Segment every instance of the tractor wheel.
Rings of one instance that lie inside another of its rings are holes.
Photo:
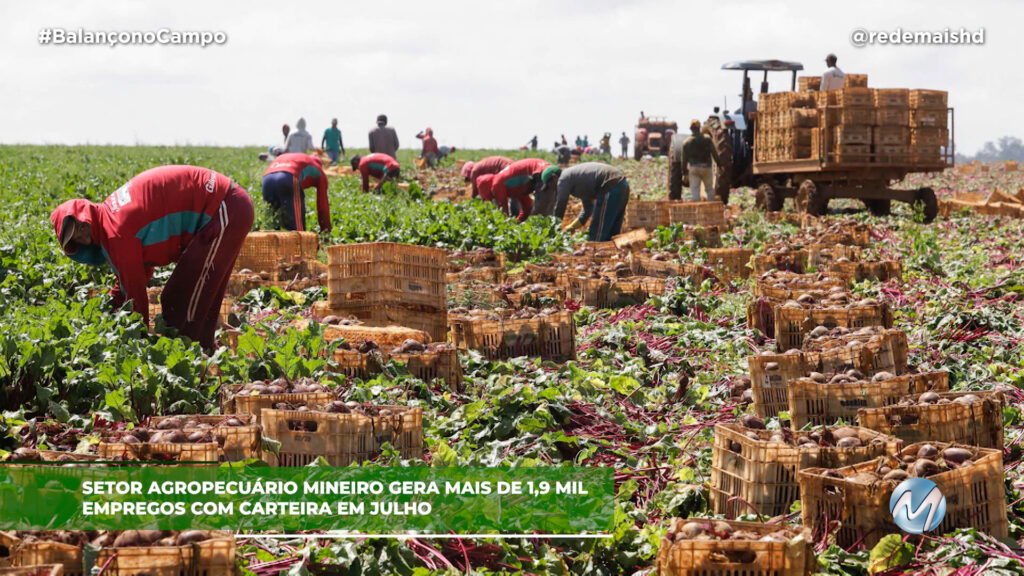
[[[917,190],[914,203],[915,209],[918,204],[923,206],[924,223],[929,223],[934,220],[938,213],[938,205],[936,196],[934,190],[929,187],[924,187]]]
[[[756,191],[755,202],[755,206],[767,212],[773,212],[782,211],[784,204],[784,198],[778,195],[774,189],[770,184],[761,184]]]
[[[729,197],[733,186],[733,152],[732,143],[724,126],[716,123],[707,125],[711,131],[712,141],[719,159],[715,176],[715,194],[724,204],[728,204]]]
[[[888,216],[891,212],[891,200],[887,199],[881,200],[865,200],[864,203],[872,215],[877,216]]]
[[[828,199],[824,192],[818,189],[814,182],[810,180],[804,180],[799,186],[796,199],[797,211],[816,216],[824,215],[827,211]]]
[[[637,147],[634,151],[634,157],[636,161],[640,161],[641,160],[643,155],[643,151],[641,148]]]

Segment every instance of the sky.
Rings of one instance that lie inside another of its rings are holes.
[[[536,134],[544,148],[564,133],[570,141],[585,133],[593,143],[605,132],[632,134],[639,112],[670,117],[682,126],[725,102],[736,108],[742,75],[720,69],[727,61],[770,58],[803,62],[807,74],[820,75],[825,54],[834,52],[846,73],[867,73],[871,87],[946,89],[955,112],[957,151],[972,154],[985,142],[1006,135],[1024,136],[1024,115],[996,112],[1024,102],[1024,85],[1016,58],[1024,44],[1019,33],[1024,3],[1010,1],[807,1],[551,0],[479,1],[267,2],[262,0],[145,2],[137,0],[63,0],[36,2],[0,1],[0,144],[43,144],[270,145],[281,141],[280,126],[304,116],[317,142],[332,117],[337,117],[347,146],[364,147],[377,114],[386,112],[404,147],[416,146],[415,133],[430,125],[442,145],[471,148],[516,148]],[[38,43],[41,28],[104,30],[205,30],[226,32],[227,42],[211,46],[57,46]],[[931,31],[947,28],[985,29],[984,46],[852,46],[850,36],[853,29]],[[789,88],[788,75],[769,75],[772,91]]]

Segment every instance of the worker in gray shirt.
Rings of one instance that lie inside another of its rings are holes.
[[[383,153],[397,160],[397,152],[399,147],[399,143],[396,131],[391,127],[387,126],[387,116],[382,114],[377,117],[377,127],[369,132],[369,145],[370,153]]]
[[[629,185],[624,173],[613,166],[596,162],[586,162],[564,169],[557,180],[557,190],[553,193],[548,187],[537,193],[532,214],[552,215],[561,220],[564,216],[570,196],[575,197],[582,202],[583,210],[577,218],[563,229],[570,231],[583,227],[589,221],[588,241],[608,241],[620,232],[629,198]]]

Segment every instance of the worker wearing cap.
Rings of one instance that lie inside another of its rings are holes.
[[[820,91],[837,90],[842,89],[845,84],[845,73],[837,67],[837,57],[833,54],[827,54],[825,61],[828,69],[822,75],[820,86]]]
[[[463,168],[463,176],[467,182],[473,184],[473,197],[481,197],[479,189],[478,181],[481,176],[489,174],[494,175],[513,163],[512,159],[502,156],[488,156],[476,162],[468,162]],[[484,200],[490,200],[489,197]]]
[[[369,149],[371,153],[380,153],[388,155],[393,159],[397,160],[397,151],[399,147],[399,141],[395,130],[387,125],[388,120],[386,115],[381,114],[377,118],[377,127],[369,132]]]
[[[492,191],[495,201],[505,214],[509,214],[509,200],[516,200],[520,205],[517,220],[522,223],[531,213],[533,201],[530,195],[538,189],[545,183],[549,181],[554,172],[548,169],[557,169],[542,159],[530,158],[514,162],[502,170],[494,177]]]
[[[703,184],[705,194],[708,200],[713,200],[715,196],[714,192],[712,159],[716,164],[720,162],[717,152],[711,139],[701,131],[701,123],[697,120],[692,120],[690,124],[691,135],[684,140],[681,135],[676,135],[672,140],[670,149],[669,200],[680,200],[683,182],[688,177],[692,201],[701,201],[701,184]]]
[[[262,197],[280,216],[280,226],[286,230],[305,231],[306,214],[304,189],[316,186],[318,223],[321,231],[331,232],[330,208],[328,201],[328,180],[319,157],[302,153],[287,153],[275,158],[268,167],[262,179]]]
[[[110,264],[118,279],[111,294],[118,307],[130,299],[134,310],[149,322],[147,287],[155,266],[176,265],[161,293],[162,313],[166,322],[184,335],[199,342],[208,352],[214,348],[214,335],[219,323],[221,306],[235,261],[254,220],[253,204],[247,192],[227,177],[208,169],[192,166],[165,166],[148,170],[134,177],[99,204],[83,199],[74,199],[63,203],[52,212],[51,220],[61,247],[76,262],[93,265]]]
[[[595,162],[587,162],[572,166],[562,171],[558,178],[556,191],[544,189],[536,194],[536,202],[533,209],[535,214],[552,215],[562,221],[571,195],[582,202],[582,210],[578,217],[563,229],[569,231],[579,229],[589,222],[588,241],[608,241],[620,232],[629,198],[629,185],[624,173],[619,169],[607,164]]]
[[[381,189],[385,181],[397,179],[400,174],[400,164],[392,157],[382,153],[374,153],[363,157],[356,155],[352,157],[350,161],[353,171],[360,173],[362,180],[362,192],[369,192],[369,180],[371,176],[379,180],[374,190],[375,192]]]

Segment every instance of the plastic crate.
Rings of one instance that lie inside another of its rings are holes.
[[[837,327],[854,328],[877,326],[892,328],[892,314],[887,303],[877,303],[877,304],[839,308],[789,308],[782,306],[775,308],[775,335],[777,351],[782,352],[795,348],[802,348],[806,335],[817,326],[824,326],[829,329]]]
[[[910,114],[910,123],[911,127],[925,127],[948,128],[948,112],[944,109],[911,109]]]
[[[828,338],[804,342],[803,351],[807,365],[811,370],[827,374],[856,368],[868,376],[883,371],[898,375],[907,373],[907,337],[904,331],[896,329],[885,329],[867,338],[855,334],[834,338]]]
[[[1003,418],[1002,411],[1005,401],[1002,392],[994,391],[939,393],[940,399],[951,401],[947,404],[918,404],[911,406],[894,405],[877,408],[865,408],[858,410],[857,418],[860,425],[897,437],[908,443],[929,441],[936,442],[950,442],[1003,450]],[[980,397],[979,401],[966,405],[951,400],[970,394]]]
[[[378,327],[399,326],[423,331],[429,334],[432,341],[443,342],[447,340],[447,301],[442,308],[418,306],[395,305],[355,306],[334,307],[328,303],[318,302],[311,308],[314,318],[319,320],[332,315],[344,317],[354,317],[359,320],[365,325]]]
[[[689,278],[694,285],[699,285],[704,279],[704,269],[698,265],[672,261],[656,260],[649,257],[633,254],[629,260],[631,272],[636,276],[642,276],[662,278],[680,277]]]
[[[117,548],[102,548],[97,555],[94,566],[106,566],[103,575],[122,576],[229,576],[234,574],[236,545],[234,536],[212,539],[186,546],[125,547]]]
[[[725,206],[721,202],[712,201],[710,202],[672,202],[668,204],[669,224],[682,224],[688,226],[698,226],[705,227],[716,226],[722,229],[726,229]]]
[[[446,251],[441,249],[393,243],[372,243],[328,246],[328,301],[333,308],[396,305],[427,306],[442,309],[446,307],[447,292],[446,288],[448,260]]]
[[[667,536],[662,539],[656,561],[658,574],[662,576],[806,576],[814,570],[815,563],[809,532],[789,529],[779,525],[771,525],[748,522],[726,521],[736,532],[740,530],[757,534],[759,539],[712,541],[690,540],[670,540]],[[760,540],[761,536],[781,531],[790,538],[782,542]],[[701,519],[673,519],[672,523],[684,523]]]
[[[823,536],[831,523],[839,521],[839,529],[834,534],[838,545],[848,549],[858,545],[870,549],[886,534],[904,534],[895,524],[890,509],[890,498],[898,483],[881,481],[868,483],[853,480],[858,473],[875,471],[882,464],[896,466],[895,457],[885,457],[836,470],[843,478],[830,477],[823,468],[804,469],[798,473],[802,506],[802,525]],[[1007,537],[1008,527],[1002,456],[998,450],[962,446],[975,452],[971,465],[929,476],[946,499],[946,512],[939,526],[932,532],[946,535],[957,528],[973,528],[997,539]],[[916,455],[921,445],[915,444],[903,447],[899,455]],[[935,444],[941,450],[951,445]]]
[[[380,454],[384,444],[389,444],[407,459],[423,457],[423,438],[422,409],[418,407],[378,406],[391,411],[390,415],[373,417],[360,414],[341,414],[316,411],[304,411],[264,409],[262,414],[265,436],[280,443],[277,454],[264,452],[264,461],[275,466],[305,466],[322,456],[331,466],[342,467],[374,458]]]
[[[333,358],[335,365],[330,367],[331,370],[344,374],[349,378],[366,380],[383,372],[383,365],[391,361],[402,362],[412,376],[429,383],[436,379],[443,380],[451,389],[457,389],[461,382],[462,373],[456,348],[408,354],[395,354],[386,352],[374,353],[363,353],[353,350],[336,349]]]
[[[821,76],[802,76],[798,78],[798,90],[802,92],[815,91],[820,90]]]
[[[883,107],[876,110],[874,123],[879,127],[905,127],[910,125],[910,109],[903,107]]]
[[[789,386],[790,420],[793,429],[798,430],[809,423],[813,425],[830,425],[841,419],[847,422],[855,422],[860,408],[877,408],[896,404],[904,397],[929,391],[942,392],[948,391],[948,372],[937,371],[919,374],[909,374],[877,382],[863,382],[848,384],[817,383],[807,378],[792,381]]]
[[[942,146],[946,146],[949,142],[949,130],[943,127],[931,126],[918,126],[913,129],[911,133],[911,144],[918,146],[931,146],[935,147]]]
[[[940,109],[944,111],[947,107],[948,103],[948,93],[944,91],[919,89],[915,89],[909,91],[909,103],[911,107],[922,109]]]
[[[17,568],[56,565],[62,567],[62,576],[84,576],[83,559],[83,551],[81,547],[57,542],[43,541],[25,541],[15,536],[14,532],[0,532],[0,548],[7,550],[8,556],[0,557],[0,561],[9,561],[10,565]]]
[[[312,232],[282,231],[255,231],[248,234],[242,247],[235,261],[234,270],[240,270],[247,269],[257,273],[262,271],[271,272],[276,271],[280,263],[293,262],[305,260],[316,260],[319,246],[319,239],[316,233]]]
[[[905,107],[909,106],[909,89],[891,89],[873,89],[873,105],[877,107]]]
[[[275,404],[283,402],[295,404],[304,403],[326,403],[335,399],[336,395],[331,392],[303,393],[266,394],[254,395],[238,395],[237,391],[244,385],[236,385],[222,386],[220,396],[221,412],[233,414],[250,415],[254,417],[257,424],[261,423],[261,413],[262,409],[271,407]]]
[[[894,260],[888,261],[866,262],[834,262],[828,265],[828,272],[848,277],[857,282],[870,281],[885,282],[891,280],[902,282],[902,262]]]
[[[637,229],[654,230],[661,226],[666,226],[668,222],[667,201],[650,201],[631,199],[627,204],[622,228],[623,232]]]
[[[868,84],[868,74],[851,74],[847,73],[845,76],[844,87],[867,88]]]
[[[714,431],[711,471],[711,510],[732,519],[743,514],[755,513],[770,517],[788,514],[791,506],[800,496],[797,472],[802,469],[815,467],[832,468],[847,466],[898,452],[902,444],[898,439],[866,428],[854,428],[863,445],[855,448],[844,448],[813,445],[808,447],[769,440],[777,432],[748,429],[739,424],[716,424]],[[793,438],[806,436],[809,432],[797,432]],[[758,440],[748,437],[751,432],[757,436]]]
[[[808,261],[808,253],[804,250],[792,250],[784,254],[758,254],[753,256],[750,261],[754,274],[760,276],[773,270],[793,272],[799,274],[804,273],[807,267]]]
[[[193,427],[186,427],[182,429],[185,433],[209,430],[219,446],[219,455],[221,460],[230,461],[237,461],[254,458],[260,458],[260,453],[262,449],[262,436],[261,429],[254,414],[224,414],[216,415],[163,416],[151,418],[150,426],[156,427],[161,422],[167,420],[197,420],[201,423],[212,426],[212,430]],[[223,422],[231,418],[236,418],[246,424],[240,426],[222,426]]]
[[[192,462],[208,464],[216,464],[220,458],[220,447],[216,442],[202,443],[149,443],[129,444],[101,441],[98,445],[98,452],[102,458],[109,460],[169,461],[180,462]]]
[[[648,232],[645,228],[639,227],[638,228],[615,236],[611,239],[616,249],[625,250],[641,250],[645,248],[650,236]]]
[[[563,311],[550,316],[522,319],[489,320],[485,318],[455,317],[450,318],[452,342],[461,350],[477,350],[487,359],[500,360],[523,356],[561,362],[575,359],[575,325],[572,312]]]
[[[809,372],[802,353],[768,354],[748,357],[747,361],[751,380],[751,387],[755,413],[762,418],[778,417],[778,413],[789,410],[789,383],[805,376]],[[769,369],[772,364],[776,365]]]
[[[904,125],[898,126],[878,126],[873,129],[873,143],[877,146],[906,146],[910,144],[910,129]]]

